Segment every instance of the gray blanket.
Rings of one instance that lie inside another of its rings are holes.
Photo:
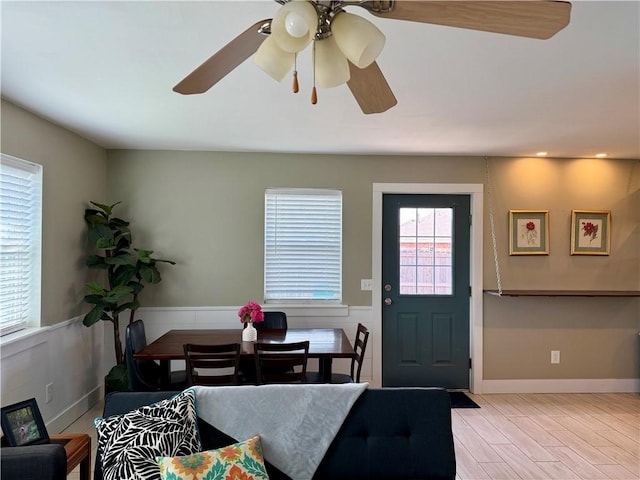
[[[230,436],[242,441],[256,435],[261,436],[265,459],[295,480],[311,479],[327,450],[353,405],[368,385],[367,383],[334,385],[326,384],[208,387],[196,386],[196,408],[200,418]]]

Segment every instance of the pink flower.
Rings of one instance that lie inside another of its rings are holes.
[[[534,230],[535,228],[535,223],[531,221],[526,224],[527,231],[528,230]]]
[[[251,301],[246,304],[238,311],[238,315],[242,323],[251,322],[260,322],[264,320],[264,315],[260,305]]]

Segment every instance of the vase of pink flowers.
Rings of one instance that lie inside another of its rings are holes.
[[[253,342],[257,340],[257,331],[252,323],[264,321],[264,314],[260,305],[251,301],[246,304],[238,311],[238,315],[242,323],[246,325],[242,333],[242,340],[245,341]]]

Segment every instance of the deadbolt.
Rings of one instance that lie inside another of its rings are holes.
[[[392,290],[392,286],[389,284],[385,284],[384,289],[386,291],[390,291]]]

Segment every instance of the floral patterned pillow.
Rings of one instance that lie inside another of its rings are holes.
[[[231,479],[254,480],[269,480],[264,463],[260,436],[255,436],[250,439],[215,450],[206,451],[186,456],[168,457],[156,457],[160,467],[161,480],[224,480]]]

